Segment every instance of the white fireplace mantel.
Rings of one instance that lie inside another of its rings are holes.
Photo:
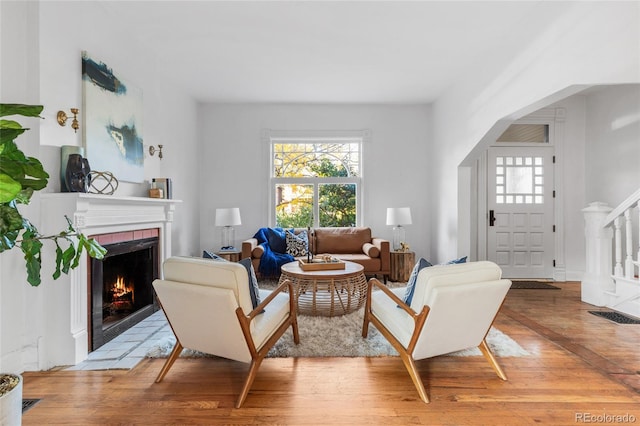
[[[66,228],[65,215],[70,218],[76,229],[89,237],[96,235],[157,228],[159,232],[159,252],[160,262],[171,256],[171,226],[176,205],[182,201],[139,197],[118,197],[107,195],[80,193],[41,193],[41,220],[39,230],[45,235],[59,232]],[[89,352],[88,331],[90,326],[88,318],[88,261],[85,253],[78,267],[70,272],[68,276],[64,275],[54,283],[47,283],[47,287],[56,287],[44,309],[52,309],[48,314],[58,319],[46,323],[42,341],[38,348],[40,370],[62,365],[73,365],[86,359]],[[52,280],[43,273],[43,285],[45,280]],[[55,256],[52,247],[50,256]]]

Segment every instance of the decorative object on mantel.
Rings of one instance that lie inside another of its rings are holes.
[[[150,198],[154,198],[163,199],[164,197],[164,193],[162,189],[158,188],[150,188],[149,191],[149,196]]]
[[[221,238],[222,245],[221,246],[221,250],[236,250],[232,245],[235,239],[235,231],[233,227],[241,224],[241,218],[239,208],[235,207],[236,208],[220,208],[216,209],[215,224],[216,226],[223,227]]]
[[[100,171],[89,171],[89,178],[90,188],[88,191],[89,193],[110,195],[114,194],[117,189],[119,185],[119,181],[111,172],[107,171],[102,172]]]
[[[66,179],[67,166],[69,155],[74,154],[78,154],[84,157],[84,147],[79,146],[67,145],[61,146],[60,163],[60,176],[61,192],[71,192],[68,187]]]
[[[79,128],[79,122],[77,116],[79,112],[79,108],[71,108],[70,110],[73,115],[73,119],[71,125],[74,130],[75,134]],[[60,110],[57,114],[57,121],[60,126],[66,126],[66,121],[70,118],[65,111]]]
[[[405,241],[405,231],[402,225],[410,225],[412,222],[410,207],[402,207],[400,208],[387,208],[386,225],[394,226],[393,229],[393,250],[398,251],[402,251],[402,245]]]
[[[151,190],[158,189],[161,191],[150,191],[150,197],[154,198],[173,199],[172,188],[172,182],[171,178],[153,178],[151,182]]]
[[[158,155],[159,159],[162,159],[163,157],[163,152],[162,154],[163,145],[161,144],[157,144],[158,148],[156,149],[154,145],[149,146],[148,151],[151,156],[154,156],[155,152],[158,151]]]
[[[82,157],[80,154],[70,154],[68,157],[65,182],[69,192],[80,192],[87,193],[90,183],[90,175],[91,169],[87,159]]]
[[[144,153],[142,120],[143,114],[142,90],[125,81],[103,62],[96,60],[86,52],[82,52],[83,112],[84,140],[87,156],[91,158],[92,166],[98,170],[108,170],[118,177],[120,181],[140,183],[144,181]]]

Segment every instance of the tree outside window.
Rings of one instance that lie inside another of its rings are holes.
[[[333,141],[305,141],[292,143],[272,140],[272,183],[274,188],[276,225],[284,228],[295,227],[329,227],[356,226],[358,222],[358,187],[360,183],[360,140],[352,139]]]

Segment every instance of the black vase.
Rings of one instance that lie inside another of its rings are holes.
[[[90,181],[90,176],[89,174],[91,170],[87,159],[82,157],[80,154],[70,154],[68,158],[66,172],[66,181],[69,192],[82,192],[84,193],[88,192]]]

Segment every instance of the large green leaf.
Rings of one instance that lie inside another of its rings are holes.
[[[0,128],[0,148],[6,144],[7,143],[14,141],[20,134],[24,133],[26,129],[10,129]]]
[[[55,240],[56,250],[56,265],[55,270],[53,274],[53,279],[56,280],[61,276],[61,269],[60,271],[61,262],[63,254],[61,247],[59,245],[57,240]]]
[[[8,175],[0,171],[0,203],[6,203],[14,199],[19,193],[22,189],[22,185],[18,182],[13,179]]]
[[[15,245],[20,232],[21,231],[17,230],[13,231],[4,232],[0,234],[0,254],[4,251],[12,249]]]
[[[84,239],[84,246],[87,251],[88,255],[92,258],[100,260],[103,259],[107,251],[104,247],[99,244],[95,239],[91,238],[92,239]]]
[[[20,115],[28,117],[39,117],[43,109],[43,105],[36,105],[14,104],[0,104],[0,117],[14,115]]]
[[[5,104],[0,103],[0,117],[19,115],[27,117],[40,117],[40,114],[43,110],[43,105]],[[10,120],[0,120],[0,146],[10,141],[14,140],[27,129],[22,127],[18,122]]]
[[[21,129],[26,130],[28,129],[23,129],[21,124],[17,121],[11,120],[0,119],[0,129]]]
[[[26,157],[22,151],[17,146],[14,142],[10,142],[4,145],[3,149],[0,153],[0,172],[9,176],[24,188],[31,188],[35,190],[43,189],[47,185],[49,174],[45,171],[43,166],[38,159],[31,157]]]
[[[43,244],[38,238],[37,231],[34,229],[28,229],[23,234],[22,240],[20,247],[24,255],[27,271],[27,281],[33,286],[38,286],[41,282],[41,278],[40,274],[41,268],[41,251]]]
[[[24,225],[23,219],[21,215],[14,205],[8,204],[0,204],[0,234],[5,234],[5,233],[23,229]]]
[[[62,272],[68,274],[69,270],[72,269],[72,262],[76,255],[75,245],[71,244],[61,255],[62,268]]]

